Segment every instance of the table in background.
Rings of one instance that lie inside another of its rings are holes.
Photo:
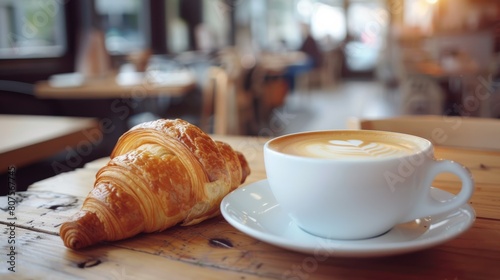
[[[119,75],[111,75],[101,78],[96,78],[85,81],[80,86],[57,87],[51,86],[49,81],[40,81],[35,84],[35,95],[39,98],[64,99],[93,99],[116,98],[140,98],[164,96],[176,97],[184,95],[195,87],[196,83],[195,79],[186,78],[181,81],[168,81],[157,84],[139,80],[137,83],[133,83],[126,85],[122,85],[117,82]],[[136,79],[131,76],[130,79]]]
[[[492,73],[490,69],[486,68],[481,68],[472,60],[465,59],[462,61],[459,60],[450,66],[433,60],[409,63],[405,64],[405,71],[409,79],[421,77],[427,77],[442,89],[445,102],[442,114],[487,117],[493,117],[487,109],[492,100],[490,95],[495,94],[492,91],[493,84],[491,84]],[[489,97],[487,98],[482,96],[484,95]]]
[[[88,79],[74,86],[52,86],[50,81],[40,81],[35,84],[34,93],[37,98],[43,99],[64,100],[69,106],[78,107],[78,115],[102,117],[109,116],[115,117],[114,121],[123,122],[125,126],[131,126],[141,121],[141,114],[149,118],[162,118],[170,105],[170,98],[184,98],[197,87],[197,82],[190,70],[180,70],[175,72],[158,74],[156,83],[147,78],[148,74],[135,72],[131,73],[120,73],[116,75],[112,74],[104,77]],[[129,121],[135,116],[139,116],[139,121]],[[101,111],[96,111],[91,107],[95,104]],[[80,103],[84,104],[88,107],[79,107]]]
[[[39,161],[56,154],[68,147],[75,147],[82,141],[89,141],[88,137],[91,133],[95,137],[100,137],[101,132],[98,121],[92,118],[69,117],[49,116],[19,115],[0,115],[0,172],[6,172],[9,166],[21,167]]]
[[[257,240],[233,228],[220,216],[189,227],[174,227],[159,233],[145,234],[126,240],[103,244],[79,251],[67,250],[58,234],[59,226],[81,207],[83,199],[91,188],[98,168],[105,164],[106,159],[87,164],[85,168],[59,175],[34,184],[27,193],[18,193],[23,199],[16,208],[16,273],[9,272],[5,261],[8,245],[6,231],[1,232],[3,242],[2,278],[26,278],[46,275],[53,279],[108,277],[139,279],[157,278],[184,279],[330,279],[340,278],[401,279],[411,277],[429,279],[500,279],[500,152],[442,147],[436,147],[436,156],[456,160],[469,168],[475,178],[476,190],[470,202],[478,216],[472,228],[456,238],[433,248],[409,254],[377,258],[343,258],[333,257],[317,259],[313,256],[285,250]],[[214,136],[218,140],[225,141],[244,154],[248,160],[252,171],[244,185],[266,178],[262,151],[266,138]],[[460,188],[460,181],[452,175],[442,174],[436,180],[433,185],[455,194]],[[1,212],[0,223],[8,224],[6,212]],[[0,197],[0,205],[6,205],[7,197]]]

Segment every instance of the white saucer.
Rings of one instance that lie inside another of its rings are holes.
[[[337,240],[321,238],[307,233],[299,228],[281,208],[275,199],[269,187],[267,180],[263,180],[237,189],[226,196],[221,203],[221,211],[224,218],[233,226],[239,230],[257,239],[276,246],[295,251],[322,256],[362,257],[385,256],[412,252],[438,245],[456,237],[471,227],[475,219],[475,213],[472,207],[466,204],[456,210],[445,214],[432,216],[398,225],[383,235],[369,239],[357,240]],[[453,195],[440,189],[432,188],[431,193],[435,199],[442,200],[448,199]]]

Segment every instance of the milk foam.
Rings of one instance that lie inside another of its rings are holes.
[[[273,149],[284,153],[306,157],[321,158],[389,158],[410,155],[419,150],[419,145],[407,139],[399,138],[393,138],[381,136],[357,135],[354,133],[343,135],[329,135],[328,133],[315,135],[286,137],[276,142]]]
[[[346,141],[340,140],[331,140],[326,143],[304,143],[304,145],[301,149],[306,153],[304,155],[321,158],[354,157],[375,157],[382,158],[406,155],[410,154],[411,150],[386,143],[382,143],[372,142],[366,143],[362,140],[350,139]]]

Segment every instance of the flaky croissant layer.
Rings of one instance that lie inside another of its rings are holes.
[[[138,125],[121,136],[114,149],[109,163],[98,171],[93,189],[86,198],[80,211],[60,227],[60,235],[67,247],[74,249],[84,248],[103,241],[113,241],[128,238],[143,232],[153,232],[162,231],[177,224],[186,225],[193,225],[219,214],[219,205],[223,197],[244,182],[250,171],[247,161],[242,154],[232,149],[228,144],[213,140],[199,128],[183,120],[167,120],[163,119]]]

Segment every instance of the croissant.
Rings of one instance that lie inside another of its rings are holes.
[[[147,233],[161,231],[178,224],[185,226],[193,225],[220,214],[219,205],[223,197],[244,182],[250,171],[247,161],[242,154],[233,150],[228,144],[213,140],[198,127],[180,119],[172,120],[163,119],[137,125],[121,136],[112,152],[110,161],[97,172],[93,190],[88,195],[79,211],[60,227],[60,235],[66,247],[76,249],[87,247],[103,241],[114,241],[128,238],[143,232]]]

